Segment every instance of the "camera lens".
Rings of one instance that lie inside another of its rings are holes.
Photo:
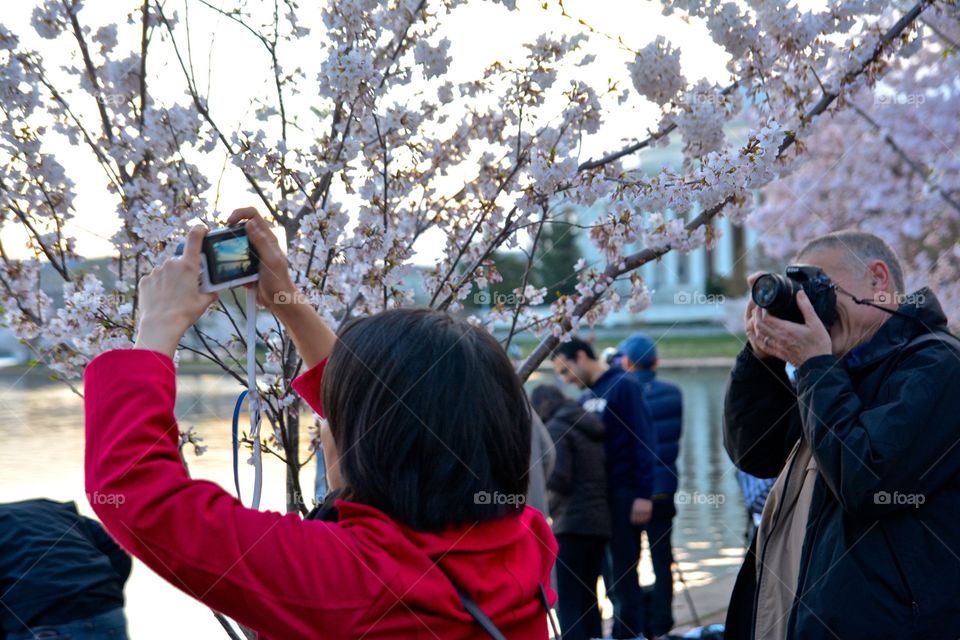
[[[760,307],[765,308],[771,307],[775,302],[781,289],[780,284],[777,279],[773,274],[764,274],[757,279],[753,285],[752,294],[754,302]]]
[[[757,306],[763,308],[776,317],[794,322],[803,322],[803,318],[795,299],[795,295],[800,289],[800,284],[790,278],[771,273],[761,275],[754,283],[751,292],[752,299]]]

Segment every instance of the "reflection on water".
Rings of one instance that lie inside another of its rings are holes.
[[[721,416],[726,370],[665,369],[659,375],[680,385],[684,394],[684,428],[679,463],[681,477],[674,536],[675,553],[688,585],[707,582],[720,575],[735,571],[740,563],[746,519],[733,468],[722,446]],[[76,501],[82,513],[92,515],[83,489],[83,401],[63,384],[51,382],[36,371],[25,375],[0,374],[0,433],[5,441],[0,449],[0,501],[4,502],[41,496]],[[236,396],[242,389],[234,379],[214,374],[180,376],[178,383],[177,412],[182,427],[195,426],[210,449],[201,457],[187,456],[193,477],[214,480],[229,490],[233,488],[230,442],[230,420]],[[179,631],[183,637],[223,637],[223,632],[208,610],[161,580],[138,562],[127,586],[127,610],[132,638],[166,638]],[[267,456],[264,470],[263,509],[284,510],[284,472],[280,462]],[[253,481],[249,467],[243,467],[241,480],[246,499]],[[313,486],[314,466],[309,464],[302,475],[301,483],[304,488]],[[645,584],[653,580],[649,563],[646,559],[640,575]],[[529,384],[554,381],[551,375],[539,374]],[[303,442],[301,460],[309,455]]]

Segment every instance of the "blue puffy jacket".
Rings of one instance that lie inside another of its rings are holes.
[[[657,439],[657,461],[655,469],[654,494],[674,494],[678,488],[678,472],[677,461],[682,430],[682,393],[677,385],[657,379],[655,371],[639,369],[633,373],[644,387],[644,398],[651,416]]]

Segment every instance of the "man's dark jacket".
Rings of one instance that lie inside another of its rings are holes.
[[[946,317],[932,292],[925,288],[914,294],[917,304],[901,305],[898,311],[911,317],[891,316],[868,342],[855,348],[841,360],[827,355],[811,358],[797,370],[795,392],[785,374],[783,361],[760,361],[748,348],[738,356],[727,390],[724,419],[724,444],[737,467],[762,478],[779,474],[799,436],[807,439],[818,466],[800,562],[797,593],[788,622],[788,638],[799,640],[960,638],[960,343],[946,332]],[[757,557],[762,561],[764,549],[751,549],[738,576],[728,611],[727,637],[734,640],[750,637],[755,604]]]
[[[546,427],[553,439],[556,456],[554,468],[546,483],[549,494],[549,508],[553,521],[552,527],[555,534],[569,534],[609,538],[611,526],[606,483],[604,441],[604,424],[597,414],[585,411],[574,400],[568,400],[556,406],[548,416],[544,416]]]
[[[656,455],[656,436],[648,408],[645,401],[643,387],[635,377],[616,367],[609,367],[584,393],[578,401],[585,410],[601,415],[605,431],[605,456],[608,494],[637,498],[650,499],[653,493]]]
[[[658,379],[654,370],[646,369],[638,369],[633,373],[643,386],[645,400],[650,413],[657,439],[656,454],[657,458],[655,470],[653,495],[675,494],[678,487],[679,472],[677,465],[682,428],[682,393],[679,387],[674,384]]]

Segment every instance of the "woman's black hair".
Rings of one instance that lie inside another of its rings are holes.
[[[338,450],[341,475],[346,486],[345,497],[374,507],[418,531],[438,531],[450,526],[493,518],[522,509],[527,491],[531,440],[531,416],[522,385],[501,345],[482,328],[431,309],[397,309],[350,321],[341,331],[324,373],[321,392],[323,407]]]

